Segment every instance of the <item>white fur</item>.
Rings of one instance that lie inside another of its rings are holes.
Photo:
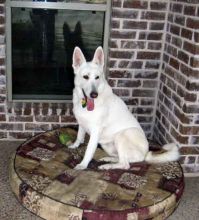
[[[101,160],[112,162],[99,167],[99,169],[128,169],[131,162],[139,162],[145,160],[149,162],[164,162],[177,160],[179,156],[178,148],[173,144],[169,144],[162,147],[168,151],[159,155],[154,155],[150,152],[147,139],[140,125],[134,116],[130,112],[125,104],[119,97],[115,95],[105,79],[103,71],[104,61],[104,56],[102,48],[98,47],[95,52],[93,60],[87,63],[80,49],[76,47],[73,54],[73,65],[75,76],[75,87],[73,93],[73,111],[79,125],[78,135],[76,140],[69,148],[77,148],[80,144],[84,142],[84,138],[86,133],[90,134],[90,138],[83,160],[74,169],[86,169],[93,156],[97,148],[97,144],[100,143],[103,149],[107,152],[110,157],[102,158]],[[87,97],[89,97],[93,89],[98,93],[98,97],[94,99],[95,106],[93,111],[89,111],[85,108],[82,107],[81,100],[84,96],[82,90],[83,89]],[[83,78],[87,75],[88,79]]]

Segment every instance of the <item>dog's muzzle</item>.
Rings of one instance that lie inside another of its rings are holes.
[[[98,95],[99,94],[95,92],[91,92],[90,96],[92,97],[90,98],[89,99],[86,95],[84,90],[82,88],[82,90],[84,97],[82,100],[82,105],[83,109],[85,107],[87,107],[88,112],[89,111],[93,111],[95,106],[94,103],[94,96],[96,99]]]
[[[98,93],[93,91],[90,93],[90,97],[93,98],[97,98],[98,97]]]

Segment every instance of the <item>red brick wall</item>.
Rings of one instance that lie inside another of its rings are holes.
[[[115,93],[122,97],[129,107],[132,112],[138,119],[148,136],[152,135],[156,105],[156,101],[159,75],[161,68],[161,62],[163,47],[164,34],[166,25],[167,11],[167,1],[146,1],[114,0],[113,3],[111,23],[110,47],[109,62],[110,60],[109,79]]]
[[[199,89],[199,6],[199,0],[170,0],[168,19],[165,44],[163,58],[162,70],[161,70],[159,91],[154,134],[155,139],[163,143],[173,141],[177,143],[181,148],[182,157],[181,161],[184,165],[185,172],[199,172]]]

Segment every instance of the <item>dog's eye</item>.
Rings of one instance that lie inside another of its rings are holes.
[[[89,76],[88,75],[84,75],[83,78],[87,80],[89,79]]]
[[[99,76],[96,76],[95,78],[96,80],[99,79]]]

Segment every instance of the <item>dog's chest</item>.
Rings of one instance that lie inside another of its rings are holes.
[[[77,105],[75,106],[74,107],[74,113],[76,118],[78,122],[78,124],[82,125],[87,131],[90,131],[93,127],[98,126],[102,123],[104,115],[105,115],[104,109],[101,107],[96,106],[94,110],[92,111],[88,111],[85,107],[84,109],[81,105]]]

